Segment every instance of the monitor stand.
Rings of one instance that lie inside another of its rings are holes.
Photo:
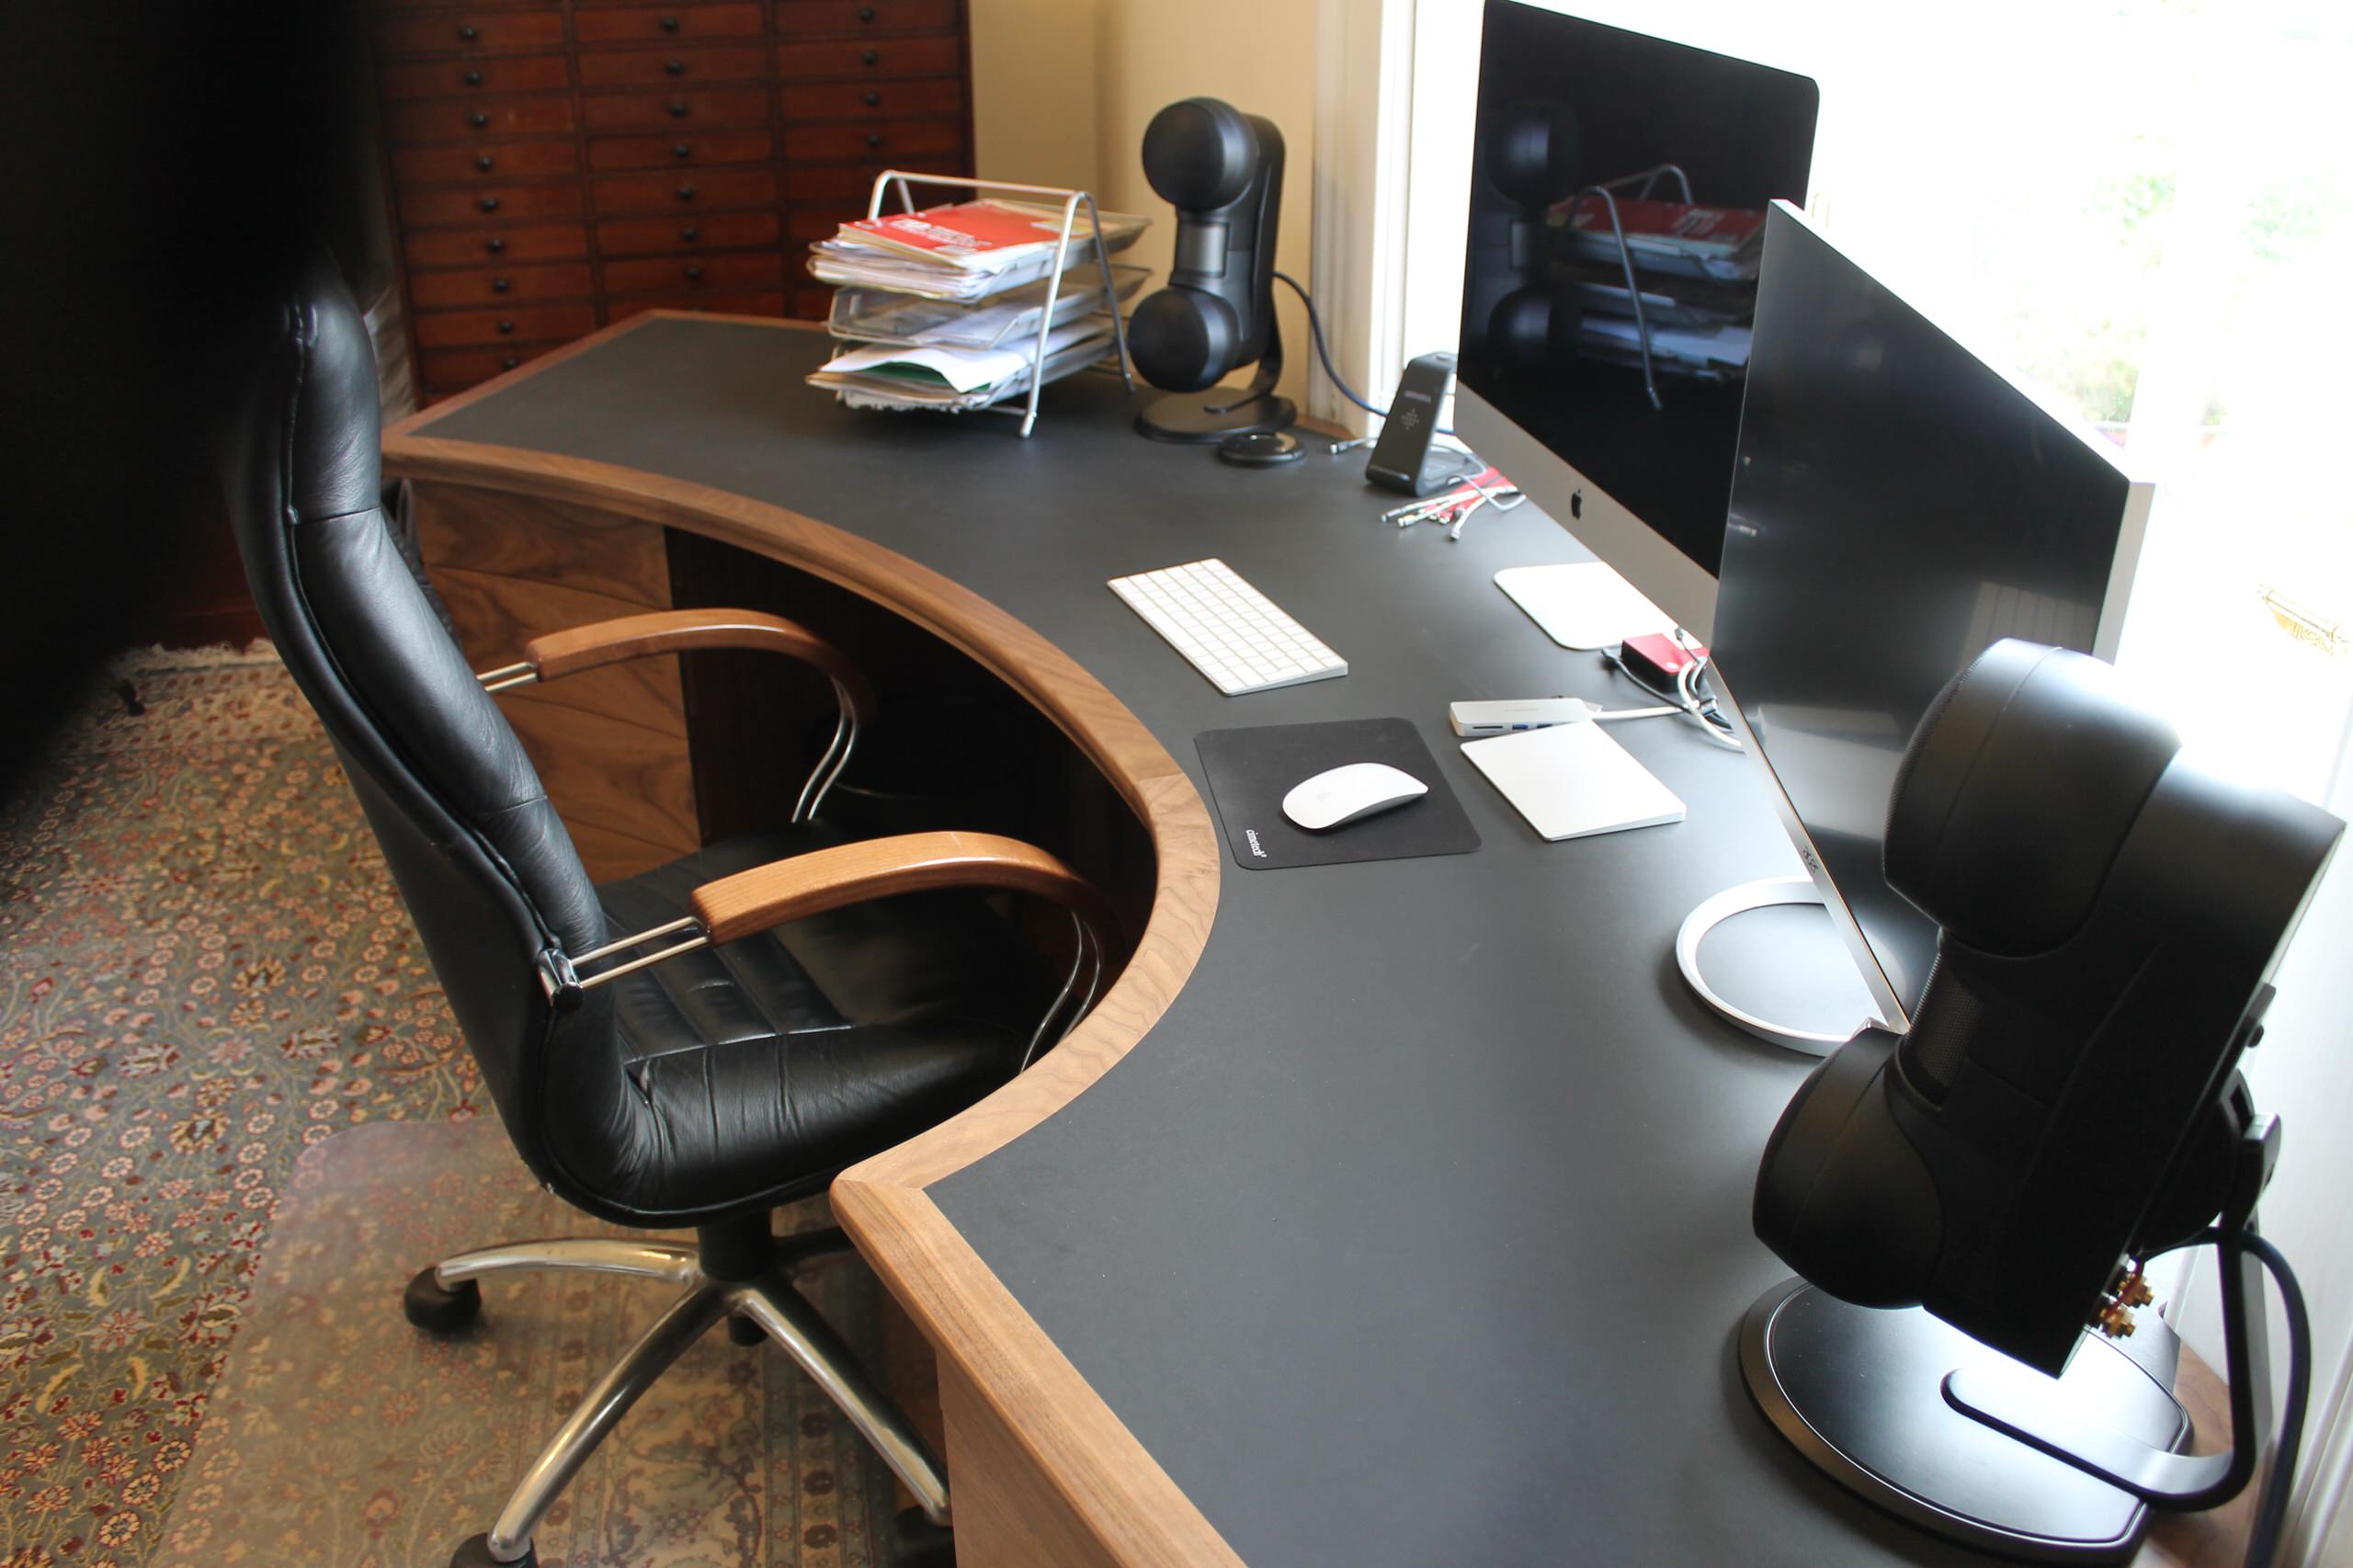
[[[1745,993],[1746,989],[1729,983],[1722,989],[1703,971],[1701,947],[1707,937],[1737,917],[1784,906],[1824,907],[1824,901],[1809,876],[1792,875],[1740,884],[1710,897],[1691,911],[1679,928],[1675,946],[1676,961],[1688,985],[1706,1006],[1744,1030],[1777,1045],[1812,1056],[1826,1056],[1867,1025],[1882,1023],[1850,960],[1829,926],[1825,909],[1821,960],[1804,963],[1815,944],[1794,964],[1781,963],[1784,993],[1790,970],[1807,994],[1805,1011],[1836,1017],[1852,996],[1854,1023],[1812,1028],[1767,1016],[1760,1004],[1745,1007],[1724,995],[1724,988]],[[1767,919],[1750,918],[1735,929],[1749,939],[1774,940],[1776,960],[1787,958],[1787,925],[1768,925]]]
[[[2043,1562],[2114,1562],[2131,1557],[2146,1527],[2150,1508],[2137,1497],[1960,1412],[1943,1392],[1947,1376],[1962,1372],[2072,1407],[2107,1429],[2167,1452],[2188,1446],[2191,1423],[2170,1392],[2179,1343],[2154,1312],[2143,1312],[2134,1338],[2120,1345],[2087,1332],[2063,1377],[2053,1381],[1993,1350],[1917,1308],[1877,1309],[1852,1306],[1795,1278],[1770,1289],[1747,1312],[1739,1335],[1740,1363],[1750,1394],[1776,1428],[1813,1463],[1851,1491],[1915,1526],[1976,1548]]]

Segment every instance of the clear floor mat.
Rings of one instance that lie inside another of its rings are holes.
[[[611,1233],[535,1187],[494,1122],[363,1124],[305,1151],[280,1204],[222,1378],[210,1395],[186,1483],[165,1518],[155,1565],[314,1564],[356,1568],[440,1568],[460,1540],[487,1528],[518,1474],[584,1391],[671,1298],[671,1286],[609,1277],[538,1273],[485,1279],[483,1319],[463,1335],[441,1342],[409,1327],[399,1308],[402,1285],[420,1266],[469,1247],[534,1236]],[[715,1329],[645,1395],[567,1489],[536,1539],[542,1568],[887,1568],[892,1480],[824,1397],[778,1350],[737,1347]],[[854,1258],[818,1266],[802,1280],[805,1294],[873,1365],[879,1339],[879,1286]],[[780,1227],[803,1230],[827,1222],[821,1202],[789,1210]]]

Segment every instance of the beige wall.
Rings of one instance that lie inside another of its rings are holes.
[[[1183,97],[1211,95],[1275,121],[1284,134],[1287,161],[1277,261],[1281,269],[1310,287],[1316,64],[1316,0],[971,0],[977,173],[1034,183],[1090,185],[1102,205],[1154,219],[1131,257],[1154,269],[1154,287],[1165,281],[1174,231],[1173,213],[1143,179],[1139,158],[1144,127],[1160,107]],[[1279,284],[1276,291],[1286,354],[1283,392],[1303,401],[1312,347],[1297,299]]]

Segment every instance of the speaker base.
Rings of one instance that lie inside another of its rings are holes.
[[[1795,1278],[1768,1290],[1747,1312],[1738,1335],[1741,1366],[1751,1395],[1776,1428],[1814,1465],[1852,1492],[1924,1530],[1975,1548],[2045,1562],[2107,1562],[2130,1559],[2146,1528],[2149,1508],[2136,1498],[1959,1413],[1943,1397],[1946,1374],[1965,1368],[1989,1378],[2026,1381],[2068,1403],[2102,1426],[2165,1449],[2187,1448],[2191,1423],[2160,1380],[2175,1360],[2171,1331],[2148,1313],[2133,1352],[2088,1333],[2062,1379],[2044,1378],[1918,1309],[1881,1310],[1852,1306]]]
[[[1253,395],[1245,389],[1213,387],[1200,392],[1166,395],[1145,405],[1135,416],[1134,428],[1146,437],[1180,444],[1213,445],[1233,435],[1284,430],[1297,422],[1298,411],[1291,400],[1270,394]]]

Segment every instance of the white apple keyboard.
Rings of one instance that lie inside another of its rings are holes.
[[[1219,559],[1211,559],[1109,580],[1108,586],[1226,696],[1241,695],[1345,676],[1349,668],[1343,659]]]

